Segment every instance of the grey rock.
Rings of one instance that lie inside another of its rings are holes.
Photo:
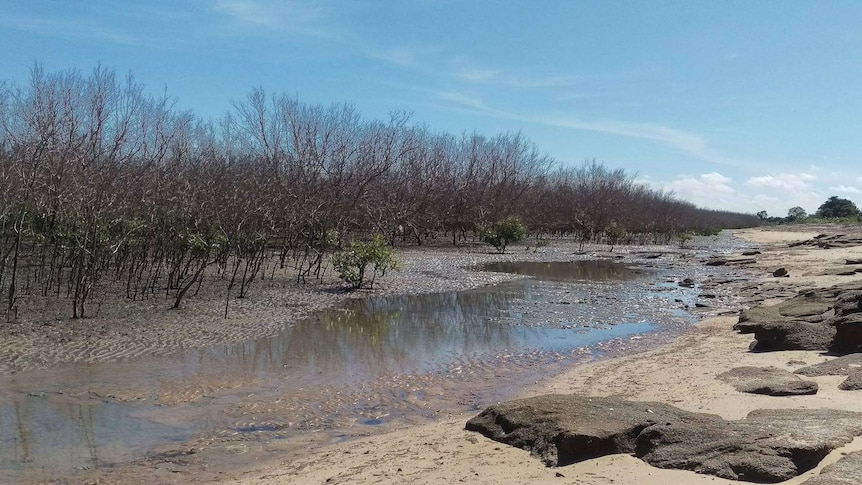
[[[862,313],[854,313],[849,315],[837,316],[827,322],[836,329],[835,337],[830,349],[837,352],[845,353],[862,352]]]
[[[492,406],[467,422],[466,429],[479,432],[492,439],[528,450],[551,466],[561,466],[609,454],[632,453],[656,467],[683,469],[730,479],[770,483],[787,480],[816,466],[830,451],[851,441],[855,436],[862,435],[862,413],[822,409],[812,410],[760,410],[752,412],[745,420],[727,421],[715,415],[689,412],[661,403],[628,401],[617,398],[606,398],[571,395],[547,395],[512,401]]]
[[[847,454],[836,462],[823,468],[820,474],[804,482],[803,485],[857,485],[862,484],[862,450],[856,452]]]
[[[690,278],[686,278],[679,282],[679,286],[684,287],[691,288],[695,287],[695,282]]]
[[[751,256],[758,255],[762,254],[762,252],[757,250],[749,250],[751,251],[746,251],[742,252],[742,255],[745,256]]]
[[[838,296],[834,304],[835,314],[839,316],[845,316],[862,312],[862,291],[845,291]]]
[[[862,259],[847,259],[845,263],[847,265],[858,265],[862,264]]]
[[[836,334],[835,327],[823,322],[811,322],[803,320],[786,319],[782,320],[738,323],[734,328],[743,333],[753,333],[757,343],[752,349],[759,351],[801,350],[827,350],[832,344]]]
[[[778,396],[807,395],[816,394],[819,386],[815,382],[803,379],[785,370],[773,367],[762,368],[758,367],[738,367],[719,375],[718,379],[733,385],[740,392]]]
[[[849,375],[855,369],[862,369],[862,353],[853,353],[820,363],[805,367],[796,370],[795,373],[811,377],[817,376],[836,375]]]
[[[787,269],[782,267],[783,268],[779,268],[772,272],[773,277],[784,277],[789,276],[789,273]]]
[[[828,289],[807,291],[775,306],[758,306],[742,312],[738,322],[733,328],[742,333],[753,333],[757,342],[756,350],[828,350],[844,353],[862,351],[862,293],[857,282],[846,285],[838,285]]]
[[[849,374],[848,378],[843,381],[838,387],[842,390],[853,391],[862,390],[862,369],[853,369]]]

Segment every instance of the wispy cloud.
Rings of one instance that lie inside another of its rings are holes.
[[[10,15],[5,15],[0,18],[0,26],[36,34],[51,36],[58,36],[88,39],[125,45],[144,46],[149,45],[143,39],[118,30],[109,28],[78,19],[61,20],[43,17],[34,17]]]
[[[304,2],[293,0],[216,0],[210,9],[215,13],[221,15],[234,21],[237,25],[257,29],[262,29],[262,32],[273,32],[299,34],[327,38],[333,38],[338,37],[336,31],[330,27],[331,11],[324,2]]]
[[[702,136],[658,124],[624,122],[612,120],[600,120],[596,121],[582,120],[574,117],[548,114],[521,114],[509,112],[492,107],[482,101],[479,97],[454,91],[447,91],[437,93],[439,99],[450,103],[457,109],[465,110],[484,115],[549,126],[616,135],[647,140],[668,146],[693,154],[706,156],[707,140]]]
[[[498,79],[502,72],[501,70],[493,69],[467,68],[458,71],[455,73],[456,77],[469,82],[482,83],[490,82]]]

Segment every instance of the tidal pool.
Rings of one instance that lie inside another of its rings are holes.
[[[467,291],[357,299],[284,327],[279,335],[243,343],[187,351],[176,355],[119,362],[79,364],[0,377],[0,482],[69,475],[80,469],[109,466],[141,458],[158,445],[189,440],[196,436],[221,437],[236,436],[259,440],[285,439],[311,431],[332,431],[336,436],[355,426],[377,427],[401,419],[432,418],[442,410],[466,411],[506,397],[567,364],[590,357],[598,344],[658,330],[661,325],[688,323],[687,317],[672,300],[691,299],[697,290],[667,286],[661,273],[632,269],[616,263],[587,261],[559,263],[498,263],[484,269],[530,275],[535,277]]]

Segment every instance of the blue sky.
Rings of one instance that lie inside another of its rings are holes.
[[[521,131],[561,163],[577,164],[589,158],[638,174],[639,179],[704,207],[783,215],[796,204],[811,212],[831,194],[862,201],[862,1],[621,1],[287,0],[87,1],[0,0],[4,14],[0,18],[0,78],[23,84],[36,61],[49,72],[76,68],[86,73],[99,63],[122,73],[129,71],[155,95],[166,91],[182,107],[208,119],[221,116],[254,87],[295,96],[307,103],[351,102],[368,118],[386,118],[393,109],[411,112],[413,121],[441,131],[493,133]]]

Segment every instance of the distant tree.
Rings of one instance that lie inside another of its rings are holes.
[[[768,219],[768,214],[766,210],[762,210],[758,212],[757,213],[756,215],[760,220],[764,221]]]
[[[796,206],[789,209],[787,219],[788,222],[800,221],[804,220],[808,216],[806,211],[802,207]]]
[[[816,214],[818,217],[829,218],[858,217],[860,212],[857,206],[851,201],[847,199],[843,199],[836,196],[832,196],[818,208]]]

